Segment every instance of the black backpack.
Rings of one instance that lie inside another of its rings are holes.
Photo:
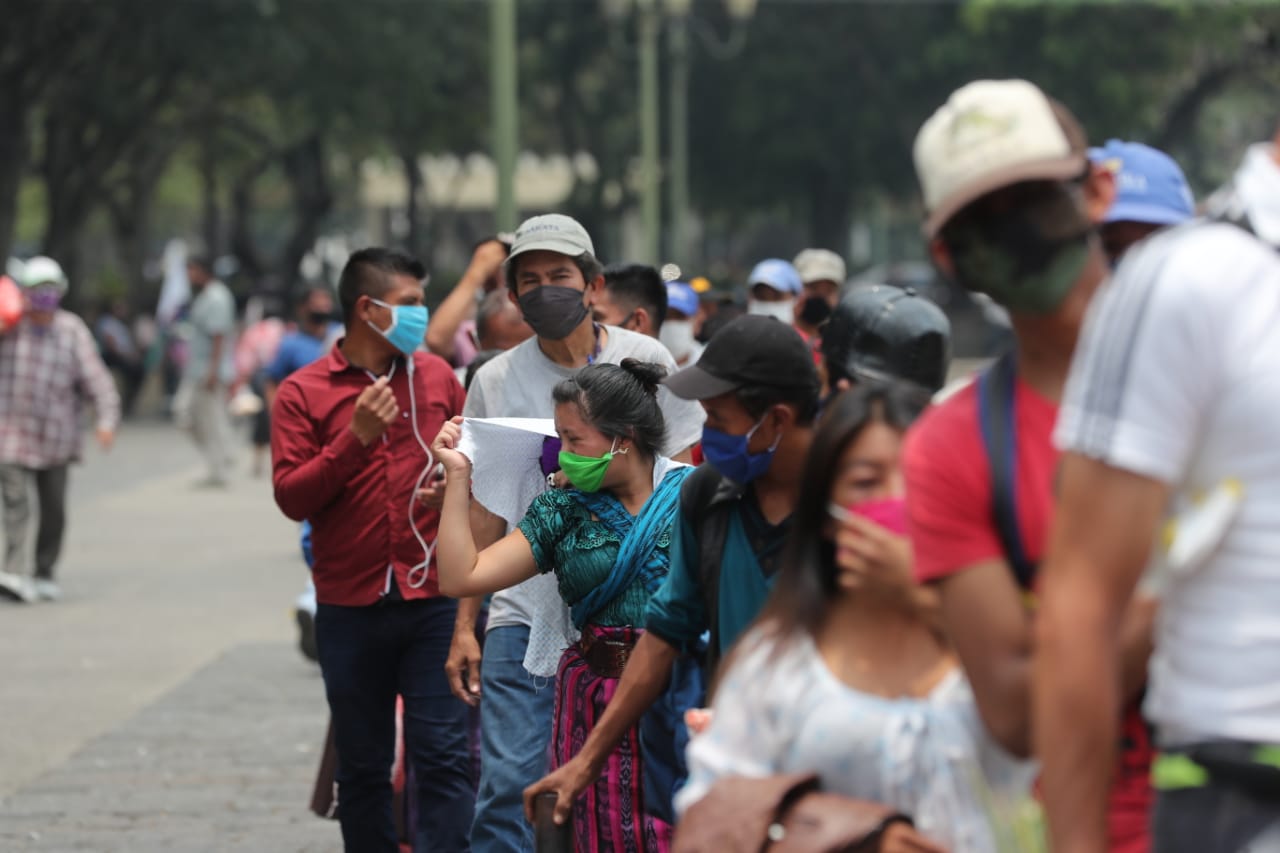
[[[1015,408],[1016,359],[1014,351],[1009,351],[996,360],[977,380],[978,405],[981,433],[990,471],[992,486],[992,513],[1002,548],[1019,585],[1023,590],[1031,590],[1037,567],[1028,557],[1023,542],[1017,512],[1016,479],[1017,447]]]

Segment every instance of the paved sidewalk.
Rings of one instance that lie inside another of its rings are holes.
[[[337,823],[314,817],[307,809],[327,718],[319,672],[302,665],[295,650],[282,644],[246,644],[233,648],[124,724],[92,741],[65,763],[0,804],[0,849],[52,851],[218,851],[340,851]]]

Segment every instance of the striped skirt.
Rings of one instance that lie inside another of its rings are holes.
[[[642,769],[637,728],[632,726],[609,758],[601,776],[575,803],[573,814],[575,850],[581,853],[668,853],[673,828],[665,822],[646,816],[643,806]],[[580,751],[587,736],[616,692],[619,679],[598,676],[589,667],[575,644],[564,651],[558,670],[551,763],[553,769],[560,767]],[[634,644],[643,631],[629,627],[604,627],[589,625],[584,629],[601,638]]]

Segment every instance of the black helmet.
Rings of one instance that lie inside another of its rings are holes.
[[[839,378],[858,380],[905,381],[931,394],[942,387],[946,379],[950,358],[950,323],[938,306],[912,289],[876,284],[855,287],[840,300],[822,333],[821,349],[833,384]]]

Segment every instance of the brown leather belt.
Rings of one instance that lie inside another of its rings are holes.
[[[588,629],[582,635],[577,645],[580,653],[594,674],[600,677],[611,678],[620,678],[635,644],[622,641],[597,637]]]

